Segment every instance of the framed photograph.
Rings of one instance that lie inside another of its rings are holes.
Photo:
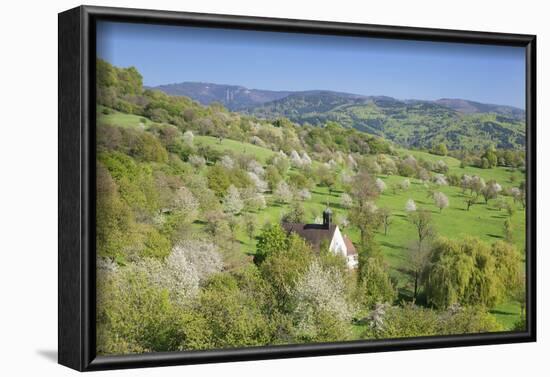
[[[82,6],[59,14],[59,363],[79,371],[523,342],[536,341],[535,222],[536,37],[524,35]]]

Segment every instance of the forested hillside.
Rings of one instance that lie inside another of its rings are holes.
[[[320,90],[296,92],[284,91],[269,91],[245,88],[241,86],[222,85],[207,83],[183,83],[158,86],[154,88],[172,95],[186,96],[206,105],[217,102],[234,111],[239,111],[267,119],[285,117],[296,123],[322,126],[328,121],[334,121],[348,128],[353,128],[386,138],[402,146],[416,148],[431,148],[433,144],[443,142],[452,150],[465,149],[483,149],[492,144],[499,148],[512,149],[522,149],[525,145],[525,114],[523,110],[509,106],[487,104],[461,99],[441,99],[436,101],[400,100],[383,96],[368,96]]]
[[[415,148],[429,148],[435,143],[444,142],[451,149],[483,149],[492,144],[500,148],[524,149],[525,141],[525,121],[518,112],[499,111],[498,107],[490,107],[484,110],[492,110],[496,112],[483,112],[475,110],[460,112],[460,107],[450,108],[444,104],[455,105],[457,102],[445,101],[438,102],[420,101],[401,101],[388,97],[347,98],[335,95],[329,91],[311,94],[296,94],[249,109],[250,113],[263,118],[283,116],[301,124],[321,125],[329,121],[335,121],[346,127],[354,128],[383,137],[403,146]]]
[[[462,150],[452,155],[446,142],[435,143],[429,150],[404,149],[383,138],[330,119],[317,125],[297,124],[284,117],[259,117],[230,111],[215,102],[206,107],[189,98],[143,88],[142,77],[135,68],[119,68],[98,59],[97,156],[97,353],[114,354],[237,347],[488,332],[524,329],[524,277],[525,207],[524,152],[489,145],[480,150]],[[330,206],[335,223],[351,240],[359,252],[359,268],[348,270],[344,258],[329,251],[326,244],[316,253],[304,239],[284,231],[280,223],[319,223],[322,211]]]

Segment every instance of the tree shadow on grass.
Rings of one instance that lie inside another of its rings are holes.
[[[399,267],[395,269],[405,275],[410,276],[412,276],[413,272],[413,271],[407,268],[403,267]]]
[[[495,215],[491,216],[491,218],[502,219],[507,217],[507,215],[503,214],[499,215]]]
[[[330,206],[333,208],[342,210],[346,211],[349,209],[347,208],[346,208],[339,203],[332,203],[331,201]]]
[[[388,247],[389,248],[399,250],[403,248],[399,245],[393,244],[387,241],[383,241],[379,244],[382,246]]]
[[[490,310],[488,311],[492,314],[504,315],[509,316],[516,316],[518,313],[511,312],[499,310]]]
[[[325,196],[326,196],[330,195],[327,193],[314,190],[312,190],[311,193],[314,194]]]

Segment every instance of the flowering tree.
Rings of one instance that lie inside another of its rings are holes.
[[[435,171],[439,173],[447,173],[448,171],[448,167],[446,163],[444,161],[440,160],[435,164],[434,169]]]
[[[292,191],[288,184],[286,182],[282,181],[281,180],[277,186],[274,192],[274,196],[277,201],[281,203],[289,203],[292,201],[293,195]]]
[[[267,205],[266,200],[264,195],[260,193],[256,193],[255,195],[250,198],[249,199],[248,203],[250,207],[260,210],[261,209],[265,209]]]
[[[183,140],[187,145],[192,146],[193,144],[194,139],[194,135],[192,131],[188,130],[189,131],[184,132],[183,136]]]
[[[303,189],[302,189],[297,192],[297,196],[300,200],[305,201],[310,199],[311,198],[311,194],[309,190],[305,188]]]
[[[183,186],[176,190],[174,198],[174,206],[176,209],[185,213],[187,220],[190,222],[194,221],[197,215],[200,204],[190,190]]]
[[[347,217],[342,215],[337,215],[336,219],[336,223],[342,228],[345,228],[349,226],[349,221]]]
[[[201,156],[195,155],[191,155],[188,160],[191,165],[198,169],[203,167],[206,163],[205,159]]]
[[[176,245],[163,264],[154,260],[148,260],[146,267],[153,279],[155,281],[170,292],[171,297],[180,304],[197,295],[199,288],[199,283],[205,280],[211,275],[222,270],[222,258],[213,244],[204,241],[194,240],[189,240]]]
[[[220,162],[223,167],[229,170],[233,169],[234,167],[234,163],[233,159],[229,156],[228,155],[224,155],[221,160]]]
[[[464,174],[461,179],[460,183],[463,193],[470,188],[472,179],[472,177],[468,175]]]
[[[430,177],[428,170],[422,167],[418,169],[418,178],[424,182],[425,183],[429,181]]]
[[[434,183],[439,186],[447,186],[448,184],[447,180],[445,176],[441,174],[436,174],[434,177]]]
[[[447,196],[444,193],[440,192],[434,192],[433,197],[435,204],[440,210],[441,213],[442,209],[447,208],[449,205],[449,200]]]
[[[267,191],[268,189],[268,183],[261,178],[255,173],[249,171],[248,174],[249,177],[254,184],[258,193],[262,193]]]
[[[256,145],[260,146],[265,147],[266,144],[265,143],[262,139],[255,135],[250,138],[250,143]]]
[[[303,166],[303,162],[299,154],[294,150],[292,150],[290,154],[290,159],[291,165],[295,167],[300,168]]]
[[[349,186],[353,181],[353,175],[349,173],[344,171],[341,175],[341,183],[345,186]]]
[[[496,181],[492,180],[491,179],[481,190],[481,194],[483,195],[486,205],[490,199],[495,199],[502,190],[502,187]]]
[[[196,271],[198,277],[200,282],[204,281],[213,274],[221,271],[223,264],[221,255],[218,250],[217,246],[209,242],[201,240],[186,240],[177,244],[173,249],[172,254],[176,254],[180,253],[184,254],[186,258]]]
[[[244,206],[239,190],[235,186],[231,185],[228,190],[223,202],[225,212],[235,215],[240,213]]]
[[[347,324],[351,321],[352,309],[349,303],[346,299],[347,295],[345,282],[341,272],[333,268],[332,269],[324,268],[315,260],[310,265],[307,271],[297,282],[294,290],[292,293],[292,299],[295,303],[296,307],[293,311],[293,315],[297,324],[296,328],[297,336],[303,339],[310,339],[323,340],[324,332],[336,326],[340,327],[339,331],[346,330]],[[331,318],[330,322],[326,322],[326,318]]]
[[[379,178],[377,178],[375,183],[378,190],[381,194],[386,188],[386,185],[384,181]]]
[[[150,265],[149,268],[154,279],[160,286],[168,290],[172,299],[179,304],[183,304],[191,298],[196,296],[199,291],[199,277],[196,269],[191,264],[187,258],[184,251],[176,249],[167,257],[163,267],[157,260],[149,260]]]
[[[413,212],[417,210],[416,204],[413,199],[409,199],[406,203],[405,207],[405,211],[408,212]]]
[[[348,154],[347,159],[348,166],[352,169],[356,169],[357,167],[357,163],[353,156],[354,155]]]
[[[351,208],[353,205],[353,201],[350,195],[346,193],[343,193],[341,196],[340,202],[342,206],[343,207],[347,209]]]
[[[302,154],[301,161],[302,159],[302,163],[305,167],[305,165],[311,165],[312,163],[312,161],[309,155],[304,151]]]
[[[247,168],[248,171],[253,173],[257,175],[259,177],[264,177],[265,173],[265,171],[261,164],[257,161],[253,159],[249,161]]]
[[[410,186],[410,180],[408,179],[404,179],[400,184],[401,189],[403,190],[407,190]]]

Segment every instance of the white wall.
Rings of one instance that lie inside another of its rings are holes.
[[[329,250],[331,250],[336,253],[338,253],[345,257],[347,257],[347,248],[344,242],[344,240],[341,232],[340,231],[339,227],[337,226],[335,230],[334,234],[332,238],[331,243],[329,246]]]
[[[71,375],[70,371],[55,364],[57,304],[56,214],[57,180],[57,115],[57,12],[78,5],[78,1],[59,0],[55,2],[18,0],[2,2],[0,92],[2,96],[0,146],[1,181],[0,188],[0,232],[2,236],[0,250],[0,374],[5,376],[36,375],[41,377]],[[550,43],[550,29],[544,1],[467,0],[448,2],[437,0],[362,1],[344,0],[336,1],[256,0],[116,1],[102,1],[86,0],[91,4],[208,12],[443,28],[467,29],[538,34],[539,144],[550,141],[550,129],[545,105],[550,102],[547,92]],[[110,375],[137,376],[178,375],[277,376],[305,374],[318,376],[351,375],[463,376],[468,375],[503,376],[541,375],[549,370],[548,356],[549,352],[548,299],[542,300],[543,293],[548,296],[550,269],[548,251],[550,232],[539,232],[539,343],[346,356],[179,367],[104,373]],[[542,188],[550,185],[550,175],[542,175],[539,168],[539,214],[550,210],[550,200],[542,196]],[[539,167],[550,161],[550,148],[540,148]],[[549,227],[550,221],[539,215],[539,231]]]

